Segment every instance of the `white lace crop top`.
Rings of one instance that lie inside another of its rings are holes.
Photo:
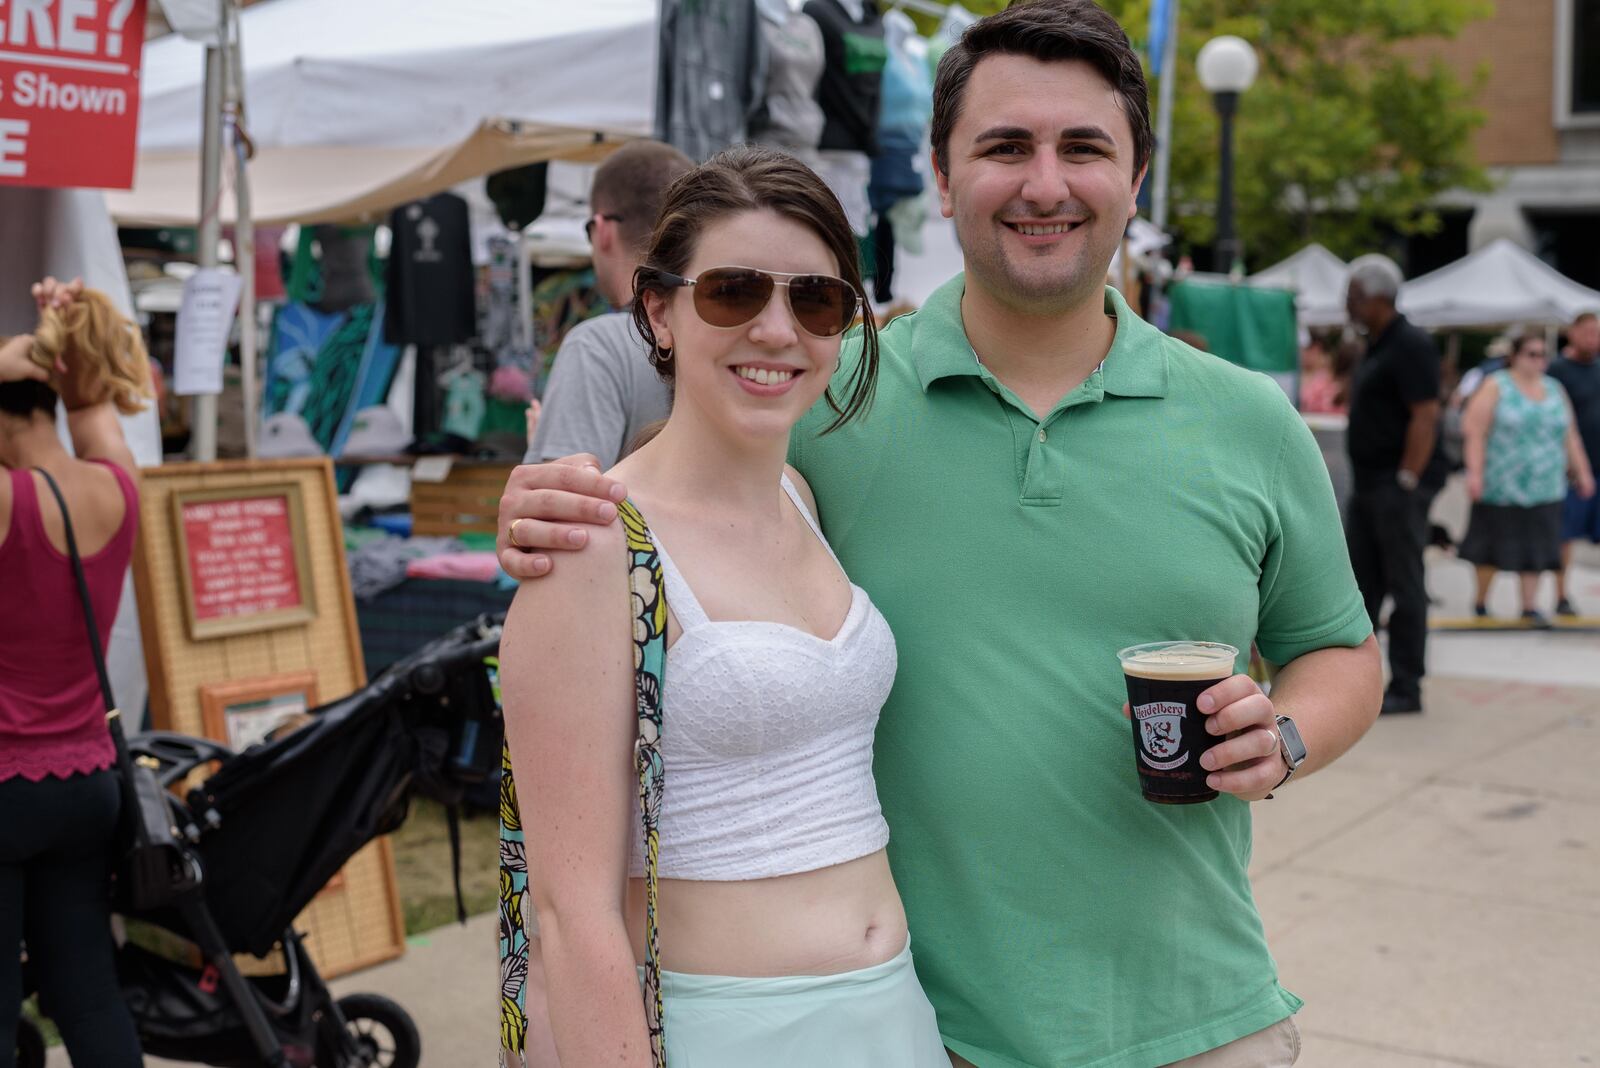
[[[664,767],[658,870],[660,877],[709,881],[758,879],[819,869],[873,853],[887,845],[889,833],[878,802],[872,771],[872,741],[879,713],[893,683],[898,661],[892,632],[865,592],[851,583],[852,603],[842,627],[830,642],[783,623],[755,621],[710,621],[658,539],[667,603],[683,630],[666,655],[661,749]],[[634,838],[629,874],[643,876],[642,839],[635,799]],[[826,548],[827,543],[787,476],[782,485]]]

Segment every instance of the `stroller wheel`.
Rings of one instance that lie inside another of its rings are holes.
[[[393,1000],[376,994],[360,993],[338,999],[337,1005],[346,1022],[349,1033],[360,1053],[359,1059],[348,1066],[342,1064],[337,1068],[353,1068],[357,1065],[367,1068],[417,1068],[420,1062],[421,1042],[417,1027],[408,1013]]]
[[[16,1041],[16,1068],[43,1068],[46,1064],[46,1047],[42,1036],[37,1028],[28,1019],[19,1019],[17,1024]]]

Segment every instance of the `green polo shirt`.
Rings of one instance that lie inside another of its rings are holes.
[[[1106,290],[1106,310],[1117,317],[1116,340],[1101,367],[1041,419],[978,363],[962,329],[960,276],[883,331],[877,399],[867,418],[819,438],[830,413],[815,409],[795,432],[790,459],[811,483],[832,547],[894,628],[900,671],[876,733],[876,780],[892,836],[888,855],[909,916],[916,964],[949,1046],[982,1068],[1163,1065],[1265,1028],[1296,1011],[1301,1002],[1279,985],[1246,875],[1252,843],[1250,806],[1229,796],[1195,806],[1157,806],[1140,798],[1117,650],[1139,642],[1169,639],[1222,640],[1282,664],[1311,649],[1359,645],[1371,631],[1350,567],[1328,474],[1313,438],[1275,382],[1170,339],[1132,313],[1115,290]]]

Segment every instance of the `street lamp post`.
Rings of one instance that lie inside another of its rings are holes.
[[[1216,237],[1213,270],[1229,273],[1240,259],[1240,248],[1234,221],[1233,166],[1233,122],[1240,94],[1254,82],[1259,63],[1253,49],[1245,40],[1233,35],[1221,35],[1210,40],[1201,48],[1197,60],[1197,71],[1201,84],[1211,95],[1220,120],[1220,150]]]

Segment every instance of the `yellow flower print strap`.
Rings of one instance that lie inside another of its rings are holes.
[[[646,522],[633,503],[626,500],[619,505],[629,562],[633,625],[634,664],[638,733],[635,756],[643,831],[646,902],[646,954],[643,991],[653,1059],[656,1068],[666,1067],[657,921],[659,833],[664,767],[659,748],[662,726],[662,700],[665,669],[667,608],[663,585],[661,563]]]
[[[526,1011],[526,982],[529,963],[530,942],[525,921],[525,912],[529,880],[524,839],[508,747],[502,744],[502,774],[499,797],[500,823],[499,848],[499,953],[501,982],[500,1001],[500,1031],[502,1064],[507,1063],[506,1052],[524,1055],[528,1022]]]

